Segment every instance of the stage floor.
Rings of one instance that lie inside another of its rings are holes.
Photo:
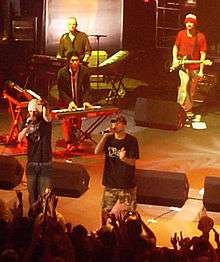
[[[220,177],[220,107],[215,106],[204,112],[202,119],[207,125],[207,129],[194,129],[190,126],[184,126],[181,130],[175,131],[149,128],[136,126],[134,120],[134,110],[122,110],[123,115],[128,119],[128,126],[127,130],[137,137],[140,147],[140,158],[137,162],[137,168],[143,169],[156,170],[185,173],[189,181],[190,189],[189,198],[181,209],[172,209],[170,207],[140,204],[138,206],[138,210],[145,221],[155,233],[157,237],[158,245],[163,246],[163,245],[170,246],[170,237],[176,232],[182,231],[184,236],[191,236],[198,235],[197,224],[199,217],[204,214],[202,196],[198,193],[204,184],[204,180],[206,176],[215,176]],[[59,121],[53,122],[53,142],[54,160],[64,162],[67,160],[73,163],[78,163],[84,165],[90,176],[89,189],[79,198],[59,197],[58,207],[58,211],[64,215],[66,222],[70,222],[74,225],[78,224],[82,224],[91,231],[93,231],[100,227],[100,205],[103,189],[101,184],[103,164],[103,157],[94,155],[93,152],[95,144],[90,141],[86,141],[81,151],[69,156],[62,154],[64,148],[58,145],[58,141],[62,139],[62,134]],[[0,130],[1,135],[7,133],[9,122],[6,109],[2,109],[0,112],[1,121]],[[10,206],[17,196],[14,191],[0,190],[0,198],[4,199]],[[18,187],[24,193],[24,201],[25,213],[28,209],[28,198],[25,175],[22,182]],[[100,137],[100,131],[104,130],[108,125],[110,118],[108,118],[97,128],[93,134],[93,138],[98,141]],[[216,228],[220,233],[220,213],[211,212],[206,212],[215,220]],[[10,154],[10,152],[16,152],[12,146],[0,145],[0,150],[1,154]],[[26,155],[22,155],[22,147],[16,157],[24,166],[26,161]],[[83,126],[87,126],[91,120],[84,120]]]

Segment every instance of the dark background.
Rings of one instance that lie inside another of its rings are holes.
[[[0,43],[0,74],[1,88],[6,79],[10,79],[24,85],[27,78],[30,74],[30,59],[33,54],[55,55],[58,43],[59,37],[54,38],[52,28],[53,22],[57,17],[65,19],[72,15],[77,16],[79,25],[78,28],[88,34],[107,34],[106,38],[100,40],[100,49],[107,50],[109,56],[121,49],[128,50],[130,55],[123,66],[127,76],[143,80],[149,83],[153,88],[163,90],[167,93],[167,89],[162,89],[158,86],[164,83],[164,85],[176,85],[176,77],[172,76],[167,73],[167,65],[171,59],[171,49],[176,33],[183,25],[183,19],[186,13],[193,12],[198,16],[199,24],[199,29],[206,34],[209,46],[208,56],[212,58],[216,59],[213,67],[207,70],[215,74],[218,78],[219,70],[218,57],[220,57],[220,17],[218,13],[220,9],[220,1],[216,0],[196,0],[196,6],[191,6],[184,3],[188,1],[144,0],[99,0],[93,1],[93,6],[88,6],[89,1],[67,0],[41,0],[35,1],[21,0],[21,16],[18,20],[32,19],[33,17],[37,17],[37,27],[32,29],[35,31],[36,38],[29,41],[25,41],[25,32],[21,33],[19,41],[10,41],[6,43]],[[90,38],[93,49],[97,49],[97,42],[95,38]],[[74,13],[70,12],[70,7],[75,10]],[[172,80],[167,84],[167,78]],[[162,35],[155,35],[157,31]],[[167,26],[172,29],[166,30]],[[176,10],[171,10],[174,6]]]

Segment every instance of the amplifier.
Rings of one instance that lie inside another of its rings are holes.
[[[36,41],[37,35],[37,17],[20,17],[13,20],[12,21],[12,37],[14,41],[34,42]]]

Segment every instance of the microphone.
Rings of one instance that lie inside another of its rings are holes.
[[[104,135],[102,134],[113,133],[114,132],[114,128],[109,128],[105,129],[105,130],[100,132],[100,134],[101,134]]]
[[[26,127],[30,125],[32,122],[32,120],[27,120],[25,124]]]
[[[103,130],[105,131],[101,131],[100,134],[103,134],[101,135],[106,134],[111,132],[111,130]]]
[[[20,93],[24,92],[24,89],[20,87],[20,86],[16,84],[12,81],[8,80],[7,82],[6,80],[6,84],[7,86],[16,90],[19,92],[22,92]]]
[[[35,121],[29,117],[26,119],[25,125],[26,127],[33,123]]]

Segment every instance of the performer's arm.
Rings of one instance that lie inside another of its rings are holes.
[[[57,58],[62,58],[63,56],[63,37],[62,35],[59,42],[58,51],[56,57]]]
[[[107,133],[103,135],[101,139],[96,146],[95,149],[94,153],[97,154],[102,154],[103,152],[106,141],[109,136],[110,134],[111,136],[111,133]]]
[[[173,58],[171,69],[176,69],[174,68],[178,67],[178,49],[177,45],[174,45],[172,50],[172,54]]]
[[[61,75],[63,74],[62,71],[58,71],[57,84],[57,86],[59,94],[59,98],[60,100],[65,101],[65,103],[69,104],[72,100],[72,98],[66,93],[66,89],[67,91],[69,87],[68,88],[68,83],[69,79],[65,79],[69,77]]]
[[[86,108],[92,108],[91,99],[92,101],[92,96],[90,84],[90,76],[88,72],[86,72],[86,74],[84,78],[83,85],[83,107]]]
[[[88,63],[89,57],[90,59],[92,49],[89,41],[88,36],[86,36],[85,50],[85,54],[83,60],[84,63]]]
[[[44,105],[42,108],[43,118],[46,122],[51,122],[52,120],[48,107]]]
[[[18,137],[18,141],[19,143],[25,138],[28,133],[30,128],[30,124],[26,126],[19,132]]]

